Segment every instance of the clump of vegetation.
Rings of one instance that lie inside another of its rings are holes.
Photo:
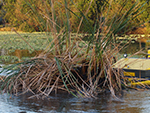
[[[101,9],[101,13],[98,13],[97,19],[95,21],[94,25],[88,24],[87,14],[91,6],[94,1],[92,0],[89,2],[88,7],[85,14],[78,9],[72,0],[71,2],[78,11],[82,15],[81,19],[77,14],[71,10],[70,6],[66,0],[63,3],[53,0],[49,3],[46,1],[41,1],[41,3],[44,7],[44,9],[40,7],[33,3],[30,0],[25,2],[35,18],[33,18],[39,27],[46,26],[47,32],[51,32],[53,39],[48,44],[45,50],[38,56],[29,60],[15,64],[3,69],[3,71],[10,71],[13,73],[5,77],[0,89],[16,94],[29,92],[33,93],[33,96],[39,97],[40,96],[49,96],[53,90],[57,93],[59,89],[67,91],[76,97],[80,96],[85,97],[95,97],[101,92],[109,88],[114,97],[116,93],[122,90],[121,84],[123,84],[122,80],[123,78],[119,70],[117,71],[113,69],[112,65],[115,61],[114,58],[120,50],[118,50],[118,44],[116,44],[116,39],[115,35],[118,33],[125,33],[120,31],[129,25],[140,13],[139,9],[141,9],[144,5],[139,3],[138,1],[133,4],[122,16],[114,15],[111,19],[107,18],[112,12],[109,10],[113,8],[111,2],[110,2],[109,6],[104,9]],[[71,28],[70,17],[71,13],[80,19],[80,20],[76,34],[74,38],[71,37]],[[86,40],[82,40],[78,35],[81,25],[87,28],[88,37],[86,37]],[[118,4],[118,12],[124,11],[124,7],[126,2]],[[60,14],[56,12],[57,4],[59,4],[60,9],[63,7],[65,12]],[[49,5],[51,9],[48,8]]]

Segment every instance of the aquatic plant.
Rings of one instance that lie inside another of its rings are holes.
[[[29,92],[33,93],[33,97],[45,96],[49,96],[54,90],[56,94],[59,89],[67,91],[73,95],[77,97],[79,96],[91,98],[96,98],[97,95],[107,89],[109,89],[112,95],[115,96],[117,91],[118,92],[122,90],[121,84],[123,84],[122,77],[119,70],[115,71],[111,65],[115,62],[114,55],[115,57],[120,50],[118,48],[119,44],[116,44],[116,34],[120,32],[124,27],[128,27],[129,23],[136,17],[140,14],[140,10],[145,4],[141,4],[137,1],[121,16],[114,15],[111,20],[106,17],[112,13],[110,10],[112,8],[111,4],[103,10],[101,12],[97,18],[94,25],[94,30],[88,22],[87,15],[93,1],[91,0],[86,12],[82,12],[77,7],[77,9],[83,17],[80,17],[74,12],[69,8],[69,5],[66,0],[64,0],[64,3],[60,3],[57,1],[52,0],[49,4],[42,0],[41,4],[45,5],[45,10],[40,9],[40,7],[36,7],[34,3],[27,1],[25,2],[30,8],[37,21],[36,25],[44,25],[48,27],[47,32],[51,32],[51,34],[48,38],[49,41],[48,44],[42,53],[38,56],[26,61],[15,64],[3,69],[2,71],[12,71],[11,75],[6,76],[2,84],[1,89],[13,93],[17,94]],[[70,14],[73,14],[80,18],[80,23],[79,23],[77,32],[74,37],[71,37],[70,22],[69,20]],[[87,26],[87,35],[82,38],[78,35],[81,25]],[[56,14],[55,9],[55,4],[59,4],[59,7],[65,8],[65,17],[63,12],[61,15]],[[118,5],[119,12],[122,12],[126,2],[122,2],[124,3]],[[73,1],[70,2],[76,7]],[[51,14],[47,12],[51,9]],[[61,21],[57,17],[57,16],[61,17]],[[28,46],[29,45],[33,45],[26,42]],[[49,9],[47,5],[50,5],[50,9]],[[103,18],[101,17],[105,17],[105,22]],[[53,40],[50,40],[52,36]]]

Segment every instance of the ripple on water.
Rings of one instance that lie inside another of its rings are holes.
[[[39,100],[35,98],[31,99],[26,98],[30,95],[26,95],[15,97],[17,96],[12,96],[5,94],[1,94],[0,97],[0,113],[25,113],[53,113],[60,112],[83,113],[100,113],[98,112],[106,113],[110,113],[108,112],[114,113],[118,112],[119,113],[145,113],[149,113],[150,109],[150,90],[141,92],[139,91],[132,90],[128,92],[126,92],[124,93],[122,98],[127,102],[124,102],[114,101],[110,94],[101,94],[98,99],[92,99],[76,98],[71,95],[66,94],[63,93],[55,95],[50,96],[49,99]]]

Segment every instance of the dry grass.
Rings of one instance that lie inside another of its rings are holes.
[[[39,97],[40,96],[49,96],[54,90],[57,94],[57,90],[64,90],[72,94],[77,97],[78,96],[86,97],[91,98],[96,98],[97,95],[103,91],[107,89],[109,89],[115,97],[115,91],[120,92],[122,88],[121,85],[121,77],[120,72],[115,72],[117,71],[112,68],[112,64],[116,61],[114,61],[114,55],[118,53],[118,45],[112,49],[109,47],[105,48],[105,51],[104,51],[101,59],[97,59],[96,56],[95,52],[95,48],[93,48],[87,55],[85,50],[83,49],[86,47],[79,48],[81,47],[74,47],[75,45],[74,44],[71,50],[73,51],[66,50],[62,55],[58,55],[52,54],[49,50],[47,53],[43,53],[36,57],[28,61],[21,63],[14,67],[18,67],[15,71],[17,70],[17,73],[12,74],[11,76],[7,76],[3,83],[3,84],[2,88],[8,91],[17,95],[20,94],[24,93],[29,92],[33,93],[33,97],[35,96]],[[76,45],[78,45],[77,43],[76,41]],[[11,77],[8,79],[6,78]],[[103,51],[103,46],[102,49]]]
[[[54,90],[57,94],[57,90],[61,89],[66,91],[77,97],[79,96],[91,98],[95,98],[101,92],[107,89],[109,89],[112,95],[115,97],[116,93],[121,91],[122,89],[121,85],[123,84],[122,77],[120,70],[115,71],[111,65],[115,62],[114,57],[119,51],[118,47],[120,46],[115,43],[115,35],[126,25],[128,25],[128,21],[132,20],[132,15],[129,14],[133,13],[138,7],[138,3],[136,3],[121,17],[115,17],[117,16],[112,17],[111,22],[106,15],[106,20],[104,21],[100,18],[96,23],[95,21],[94,29],[91,29],[91,26],[87,26],[90,30],[89,29],[90,34],[87,41],[83,41],[77,34],[72,40],[71,33],[69,26],[69,16],[68,9],[66,4],[62,7],[66,8],[66,15],[67,24],[60,29],[55,29],[60,27],[57,23],[55,19],[54,9],[55,5],[54,0],[53,0],[51,5],[52,11],[52,15],[48,16],[40,13],[39,15],[46,17],[49,24],[49,26],[46,24],[52,33],[54,40],[50,42],[45,51],[38,56],[30,60],[9,66],[2,71],[12,71],[10,75],[6,76],[2,84],[1,89],[7,91],[11,93],[15,93],[16,95],[24,93],[29,92],[33,93],[33,97],[36,96],[36,97],[43,96],[49,96]],[[78,28],[78,32],[80,29],[81,24],[85,21],[87,21],[86,16],[88,9],[85,15],[83,14],[80,22]],[[124,18],[124,15],[129,16],[129,18]],[[107,14],[112,13],[108,10]],[[92,0],[89,5],[90,8]],[[101,16],[105,16],[102,13]],[[38,10],[36,13],[38,14]],[[32,6],[29,7],[33,8]]]
[[[9,27],[2,27],[4,28],[0,28],[0,31],[13,31],[11,30],[16,28]]]

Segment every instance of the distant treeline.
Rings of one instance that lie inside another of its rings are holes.
[[[119,19],[120,15],[122,15],[118,11],[118,5],[121,3],[126,5],[126,9],[129,9],[133,3],[137,1],[138,0],[115,0],[115,3],[113,3],[113,0],[95,0],[91,3],[91,0],[43,0],[47,2],[46,3],[41,0],[1,0],[0,7],[0,14],[1,20],[0,20],[2,23],[2,17],[8,25],[9,24],[16,28],[17,29],[23,31],[33,32],[34,31],[45,31],[50,30],[49,26],[46,26],[51,23],[55,23],[59,25],[58,28],[63,28],[64,23],[68,24],[69,28],[72,32],[76,32],[78,30],[78,26],[82,17],[84,17],[81,26],[80,32],[84,32],[89,31],[86,29],[88,29],[85,24],[89,24],[90,26],[94,28],[95,21],[96,23],[98,19],[101,19],[103,24],[106,21],[111,21],[110,18],[114,15],[116,14]],[[148,2],[146,4],[144,8],[139,9],[144,11],[143,12],[141,16],[137,18],[135,16],[134,20],[134,23],[129,23],[130,27],[131,26],[135,25],[140,22],[145,22],[149,21],[150,17],[150,9],[149,0],[140,0],[138,1],[142,3],[146,1]],[[110,10],[111,14],[112,15],[107,16],[107,12],[110,5],[110,1],[112,1]],[[52,16],[54,16],[54,22],[51,20]],[[56,15],[52,15],[52,11],[54,11]],[[53,1],[54,1],[54,5],[53,7],[51,3]],[[90,4],[91,4],[91,6],[88,11],[88,8]],[[119,3],[117,4],[116,5],[116,1]],[[125,9],[124,12],[126,11]],[[85,13],[88,12],[87,14]],[[103,16],[102,14],[103,11]],[[68,22],[69,19],[69,24]]]

